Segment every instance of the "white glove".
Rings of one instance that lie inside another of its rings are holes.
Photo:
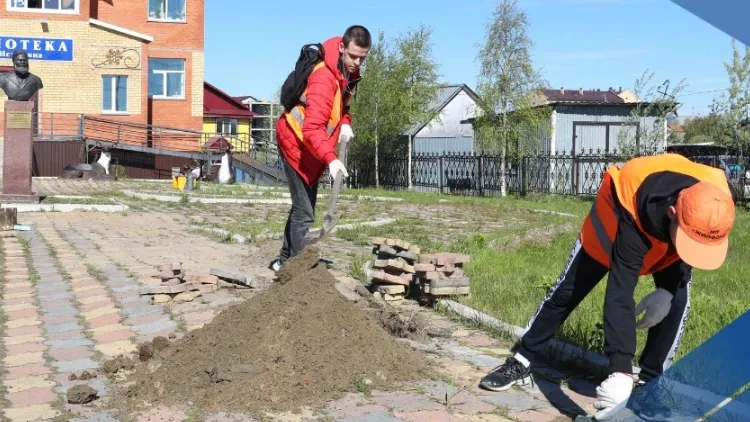
[[[339,143],[345,140],[347,142],[351,140],[354,136],[351,126],[347,124],[343,124],[341,128],[339,138]]]
[[[644,297],[637,305],[635,309],[635,314],[637,318],[645,309],[646,313],[642,319],[636,323],[636,328],[643,329],[649,328],[661,322],[669,312],[673,295],[662,287]]]
[[[331,178],[335,178],[336,174],[340,171],[342,172],[344,178],[348,178],[348,173],[344,165],[339,159],[334,159],[329,165],[329,171]]]
[[[625,407],[633,388],[633,379],[630,375],[618,372],[612,374],[596,388],[597,398],[593,405],[598,411],[594,416],[594,420],[603,420],[615,414]]]

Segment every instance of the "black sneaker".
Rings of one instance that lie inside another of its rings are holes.
[[[660,385],[659,380],[655,380],[648,383],[640,382],[636,384],[630,399],[633,413],[645,421],[662,422],[670,422],[672,415],[671,409],[667,404],[668,396],[663,386]]]
[[[508,389],[514,385],[525,385],[532,382],[531,374],[528,368],[513,357],[510,357],[500,366],[494,369],[480,381],[479,387],[492,391],[503,391]]]

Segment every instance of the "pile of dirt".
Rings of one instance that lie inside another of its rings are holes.
[[[301,406],[323,404],[325,400],[337,398],[348,392],[390,387],[397,383],[433,378],[435,374],[425,357],[402,342],[397,341],[381,324],[379,312],[369,312],[343,297],[334,287],[336,280],[318,261],[318,249],[308,247],[301,254],[287,262],[279,275],[279,282],[250,300],[226,309],[210,323],[161,349],[156,349],[149,361],[138,366],[126,395],[134,402],[192,403],[191,408],[207,411],[224,410],[248,411],[253,410],[293,410]]]

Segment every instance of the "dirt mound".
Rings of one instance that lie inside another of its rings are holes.
[[[211,322],[156,352],[148,364],[141,364],[131,379],[136,382],[127,390],[127,396],[135,402],[193,403],[192,408],[208,411],[221,410],[292,410],[301,406],[323,404],[325,400],[367,388],[386,388],[394,382],[413,381],[429,378],[434,374],[425,357],[389,334],[379,322],[378,312],[369,312],[344,298],[334,287],[336,281],[322,265],[318,265],[318,250],[309,247],[303,253],[286,263],[279,275],[281,281],[250,300],[226,309]]]

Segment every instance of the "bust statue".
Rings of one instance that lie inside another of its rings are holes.
[[[14,71],[0,73],[0,87],[7,96],[9,100],[22,101],[27,101],[33,97],[39,89],[43,88],[42,80],[37,76],[29,72],[29,64],[27,52],[23,50],[18,50],[13,53],[12,60],[14,67]]]

